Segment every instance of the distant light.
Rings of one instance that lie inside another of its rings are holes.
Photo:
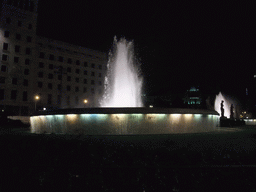
[[[36,100],[39,100],[40,98],[37,94],[35,97]]]
[[[153,108],[153,105],[151,105],[148,107]]]
[[[44,112],[46,109],[47,108],[43,108]]]
[[[85,104],[89,102],[88,101],[87,99],[84,99],[84,102]]]
[[[2,112],[4,112],[4,109],[2,109]]]
[[[256,78],[256,75],[254,75],[254,78]]]

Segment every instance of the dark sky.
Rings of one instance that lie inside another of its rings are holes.
[[[256,5],[250,4],[233,2],[227,3],[221,3],[218,1],[201,3],[196,3],[192,1],[137,1],[137,3],[130,1],[114,1],[86,1],[82,0],[65,1],[39,0],[38,17],[38,30],[37,34],[43,36],[102,51],[109,52],[113,41],[114,36],[121,37],[134,41],[136,53],[141,62],[142,73],[144,78],[145,92],[153,94],[160,94],[177,92],[181,92],[193,85],[198,85],[207,92],[223,91],[229,94],[245,93],[245,88],[256,72],[255,61],[256,61],[255,50],[255,14],[252,9]]]

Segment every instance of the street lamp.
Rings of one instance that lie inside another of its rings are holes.
[[[86,99],[84,99],[84,107],[86,107],[86,105],[88,102],[88,100]]]
[[[37,94],[35,97],[35,112],[36,110],[36,106],[37,102],[40,98]]]

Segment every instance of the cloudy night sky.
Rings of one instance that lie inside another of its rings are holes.
[[[134,41],[136,54],[141,63],[142,74],[144,79],[145,92],[149,94],[165,94],[178,92],[182,92],[193,85],[198,85],[207,92],[214,92],[221,91],[231,94],[245,94],[245,88],[250,85],[250,81],[256,73],[255,60],[256,62],[255,49],[255,14],[253,11],[254,4],[238,3],[234,1],[230,3],[221,3],[218,1],[203,3],[196,3],[192,1],[137,1],[137,3],[130,1],[121,2],[101,1],[83,1],[79,0],[65,1],[39,0],[37,34],[43,36],[90,48],[108,53],[112,45],[114,36],[121,37]]]

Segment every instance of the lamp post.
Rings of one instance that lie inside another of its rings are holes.
[[[35,97],[35,112],[36,110],[36,106],[37,102],[40,98],[37,94]]]
[[[88,104],[88,100],[86,99],[84,99],[84,107],[85,109],[87,102]]]

